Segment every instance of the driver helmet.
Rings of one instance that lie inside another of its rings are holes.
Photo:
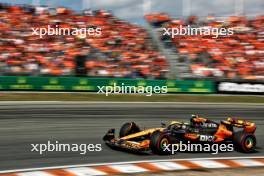
[[[178,129],[176,130],[181,129],[182,125],[181,123],[176,121],[173,121],[170,123],[170,127],[174,129]]]

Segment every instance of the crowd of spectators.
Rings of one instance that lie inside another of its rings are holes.
[[[118,77],[161,79],[165,78],[168,71],[168,66],[164,57],[159,54],[153,47],[150,39],[145,29],[141,27],[119,19],[109,12],[101,10],[93,11],[87,10],[82,13],[78,13],[66,8],[59,8],[37,7],[27,5],[23,6],[13,6],[0,3],[0,74],[5,75],[44,75],[67,76],[74,76],[76,67],[76,57],[80,55],[86,56],[85,65],[87,72],[86,76]],[[234,34],[232,35],[215,37],[211,36],[197,35],[180,35],[169,39],[176,53],[181,57],[188,60],[193,74],[199,77],[214,77],[236,79],[264,79],[264,16],[260,16],[253,19],[246,18],[245,16],[232,16],[221,20],[214,16],[209,16],[204,20],[200,20],[196,16],[192,16],[186,19],[174,19],[163,13],[155,14],[146,15],[145,19],[155,27],[162,28],[175,28],[182,26],[228,28],[233,28]],[[41,38],[37,35],[33,35],[32,28],[46,28],[49,26],[64,28],[71,30],[74,28],[101,28],[101,35],[88,35],[84,37],[83,35],[46,35]],[[161,32],[161,39],[166,39]]]
[[[167,28],[178,28],[179,26],[204,27],[233,29],[233,35],[215,37],[208,35],[184,35],[179,35],[174,37],[168,37],[176,53],[183,58],[187,59],[190,64],[191,69],[194,75],[200,77],[211,77],[235,79],[264,79],[264,16],[259,16],[252,19],[247,18],[244,16],[233,16],[226,18],[218,18],[214,16],[209,16],[205,19],[202,20],[195,16],[188,17],[187,19],[174,19],[166,14],[163,13],[159,14],[152,14],[144,16],[146,20],[155,27],[160,29]],[[169,36],[164,37],[161,31],[160,36],[163,41]]]
[[[119,19],[106,11],[100,10],[94,11],[86,10],[81,14],[66,8],[58,8],[36,7],[27,5],[23,6],[13,6],[0,3],[0,74],[11,75],[42,75],[73,76],[75,73],[76,63],[75,58],[80,55],[86,55],[85,67],[87,68],[87,76],[116,77],[142,78],[161,79],[165,78],[168,71],[168,66],[164,57],[162,56],[153,48],[148,35],[145,29],[137,25]],[[32,28],[47,28],[47,26],[57,26],[70,29],[75,28],[101,28],[101,35],[85,36],[79,35],[75,36],[71,35],[46,35],[41,38],[37,35],[33,35]]]

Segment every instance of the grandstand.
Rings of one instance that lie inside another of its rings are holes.
[[[120,19],[105,10],[85,11],[81,14],[66,8],[52,8],[28,5],[19,6],[0,4],[0,75],[28,75],[75,76],[77,64],[76,58],[84,55],[85,63],[85,72],[83,76],[100,77],[140,78],[149,79],[187,79],[191,78],[236,79],[264,80],[264,16],[260,16],[253,19],[248,19],[244,16],[232,16],[220,22],[218,18],[210,16],[205,20],[200,20],[195,15],[185,19],[175,19],[164,13],[150,14],[144,16],[149,25],[145,28]],[[162,35],[162,28],[173,28],[180,25],[185,26],[189,25],[199,27],[203,26],[233,28],[235,32],[233,36],[214,38],[210,36],[178,36],[174,38]],[[70,29],[86,27],[91,28],[102,28],[102,35],[98,36],[46,36],[42,38],[32,34],[32,28],[47,28],[47,25]]]
[[[28,5],[22,6],[9,6],[4,4],[0,4],[0,51],[0,73],[3,75],[45,75],[66,76],[75,75],[75,69],[76,65],[75,58],[79,55],[85,55],[86,76],[105,77],[122,77],[135,78],[158,79],[165,79],[168,68],[165,58],[155,51],[150,42],[148,34],[144,28],[138,26],[119,19],[106,11],[100,10],[87,12],[83,14],[78,14],[69,9],[63,8],[59,8],[53,9],[45,7],[36,7]],[[42,38],[36,35],[32,35],[32,28],[44,28],[49,25],[58,26],[61,28],[66,28],[97,27],[102,29],[102,35],[98,36],[88,36],[85,38],[78,36],[49,36],[47,35]]]
[[[155,32],[163,46],[177,57],[170,58],[171,60],[175,59],[179,62],[187,63],[194,77],[200,78],[237,79],[264,79],[264,15],[253,19],[248,19],[244,16],[231,16],[223,21],[213,16],[208,16],[206,20],[200,20],[195,16],[191,16],[186,19],[174,19],[164,13],[160,13],[158,14],[150,14],[145,16],[145,18]],[[220,36],[217,38],[210,36],[197,35],[187,36],[179,35],[173,38],[167,35],[163,35],[162,29],[164,28],[169,29],[176,28],[180,26],[189,26],[187,25],[195,27],[216,27],[233,28],[235,34],[228,36]]]

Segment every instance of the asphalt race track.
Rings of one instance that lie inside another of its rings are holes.
[[[264,104],[255,105],[227,104],[190,104],[168,103],[89,103],[71,102],[65,103],[61,102],[31,103],[13,103],[0,103],[0,171],[11,169],[19,169],[40,167],[70,165],[75,164],[98,163],[156,159],[179,158],[214,157],[249,156],[264,156]],[[124,122],[134,121],[142,127],[159,127],[161,122],[167,122],[173,120],[188,121],[191,114],[198,114],[212,119],[218,121],[227,116],[236,116],[253,121],[257,124],[257,129],[256,134],[258,142],[257,152],[249,154],[245,154],[236,152],[229,152],[213,155],[210,153],[178,153],[172,156],[140,155],[111,150],[103,144],[102,137],[109,128],[119,128]],[[31,144],[38,144],[47,143],[48,140],[55,142],[56,140],[62,143],[75,143],[79,144],[84,143],[102,143],[102,152],[89,152],[85,155],[81,155],[76,152],[52,152],[41,155],[35,152],[31,152]]]

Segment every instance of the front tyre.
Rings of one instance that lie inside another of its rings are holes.
[[[140,132],[140,128],[137,126],[135,122],[131,122],[123,124],[119,132],[119,137],[121,138],[128,135],[135,133]]]
[[[168,150],[168,147],[164,147],[169,145],[170,143],[171,145],[171,137],[165,133],[158,131],[154,132],[151,136],[150,141],[150,148],[154,154],[163,155],[172,153],[170,152],[172,151]]]
[[[242,152],[247,153],[254,151],[254,150],[256,146],[256,138],[254,134],[246,133],[242,131],[240,131],[234,134],[234,142],[237,149]]]

